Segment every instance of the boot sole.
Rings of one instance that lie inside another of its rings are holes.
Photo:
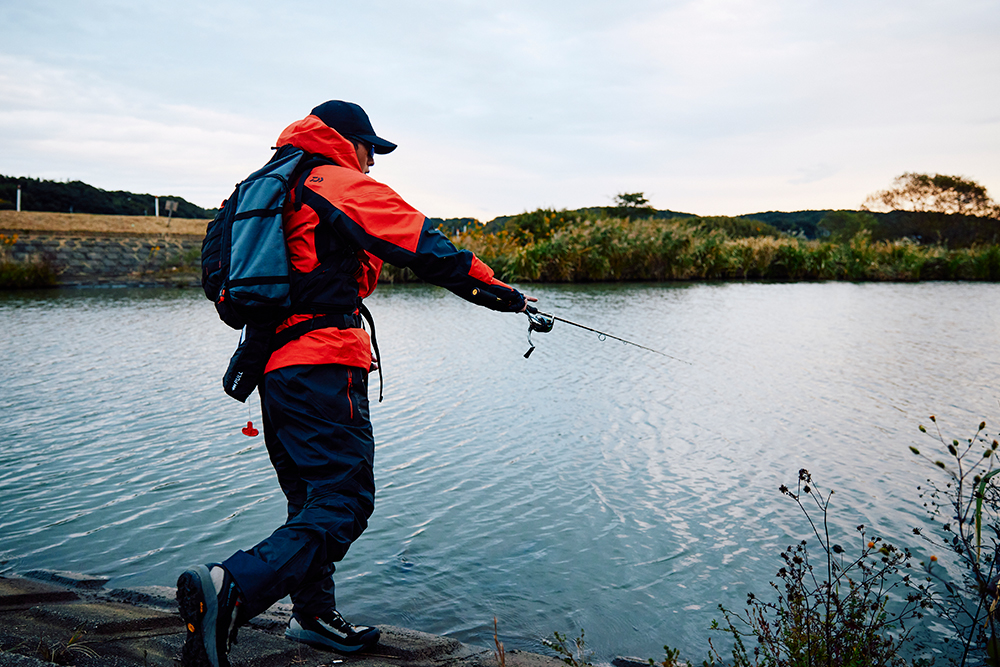
[[[187,629],[186,637],[182,652],[181,664],[185,667],[229,667],[227,657],[218,655],[216,634],[218,611],[217,595],[208,568],[202,564],[191,568],[182,573],[177,582],[177,598],[180,615]]]

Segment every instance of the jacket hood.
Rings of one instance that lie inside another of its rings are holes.
[[[277,141],[278,147],[289,144],[310,153],[318,154],[333,160],[339,165],[353,169],[363,173],[353,144],[314,115],[310,115],[305,118],[293,123],[283,130]]]

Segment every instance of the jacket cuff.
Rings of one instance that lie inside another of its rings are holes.
[[[506,286],[496,285],[489,285],[474,288],[468,298],[472,302],[499,312],[518,312],[524,309],[526,302],[524,295],[515,289]]]

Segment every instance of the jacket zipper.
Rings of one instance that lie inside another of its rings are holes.
[[[353,421],[353,404],[351,399],[352,379],[353,381],[352,373],[348,370],[347,392],[347,396],[349,407],[349,418]]]

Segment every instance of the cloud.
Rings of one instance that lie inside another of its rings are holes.
[[[204,206],[214,206],[230,192],[240,173],[247,173],[267,159],[274,129],[252,118],[196,107],[171,104],[141,96],[133,96],[97,76],[45,66],[28,59],[0,56],[0,128],[4,146],[3,172],[59,180],[86,180],[97,187],[182,196]]]
[[[41,0],[0,6],[0,172],[78,179],[106,188],[166,191],[211,206],[268,157],[267,149],[282,128],[327,98],[356,100],[368,110],[378,132],[401,144],[399,151],[379,160],[373,173],[430,215],[491,217],[541,206],[572,207],[607,203],[615,192],[644,190],[656,206],[707,213],[740,213],[755,209],[851,207],[903,171],[918,169],[965,174],[1000,192],[998,90],[991,82],[1000,79],[1000,7],[976,0],[945,4],[930,0],[824,3],[817,0],[643,0],[484,4],[467,0],[349,4],[237,2],[148,4],[103,0],[74,3]]]

